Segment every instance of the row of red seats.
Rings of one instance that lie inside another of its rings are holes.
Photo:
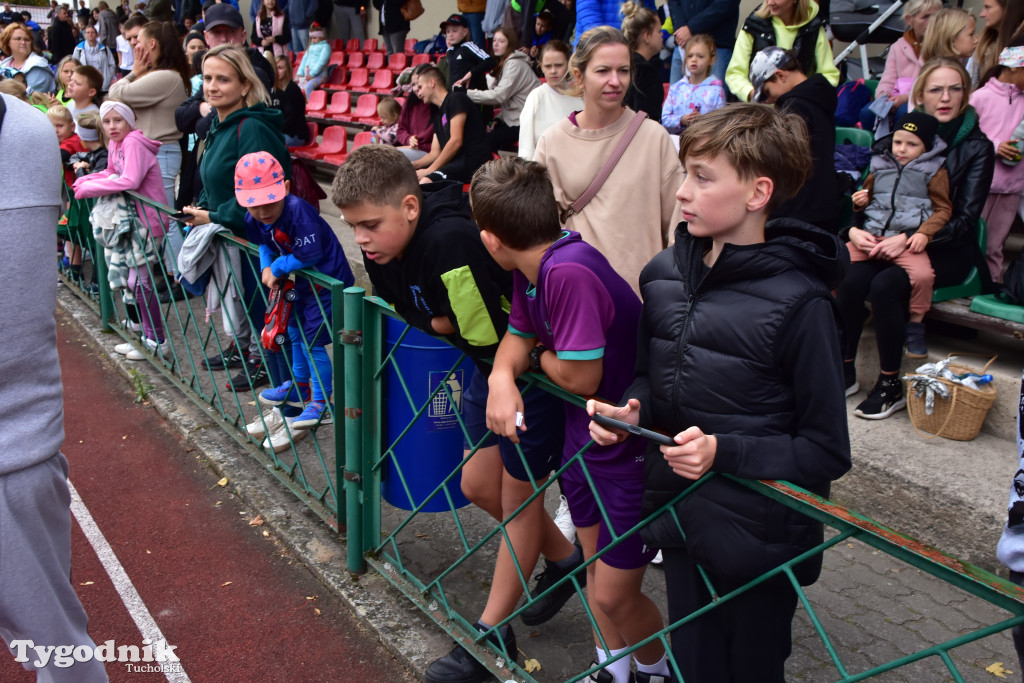
[[[377,69],[372,74],[372,85],[370,70],[363,68],[347,69],[339,65],[332,72],[330,76],[319,88],[327,90],[347,90],[357,92],[368,92],[387,93],[395,86],[397,73],[386,69]]]
[[[361,42],[357,39],[349,39],[347,42],[340,39],[336,39],[329,42],[333,51],[356,52],[372,53],[375,52],[385,52],[384,46],[376,39],[367,39]],[[409,38],[405,40],[404,49],[404,53],[411,55],[414,53],[415,46],[417,42],[415,38]]]
[[[306,107],[306,115],[310,117],[347,122],[374,125],[380,123],[377,111],[379,100],[378,94],[363,94],[358,97],[354,108],[352,108],[351,92],[343,91],[333,93],[329,105],[326,100],[326,92],[318,90],[313,92]],[[396,98],[400,106],[404,103],[404,98]]]
[[[372,132],[361,132],[356,134],[353,139],[351,149],[347,145],[347,130],[341,126],[329,126],[324,129],[322,143],[316,144],[317,127],[315,123],[307,122],[309,137],[313,142],[304,146],[289,148],[292,155],[300,158],[321,161],[332,164],[339,165],[343,164],[349,153],[359,147],[372,142]]]

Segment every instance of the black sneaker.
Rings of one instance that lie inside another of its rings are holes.
[[[845,388],[845,396],[849,397],[855,394],[861,389],[856,375],[855,362],[844,362],[843,364]]]
[[[534,601],[520,616],[523,623],[529,626],[534,626],[542,624],[554,617],[568,600],[576,593],[576,588],[572,581],[567,581],[553,591],[541,596],[557,582],[578,568],[583,562],[583,556],[579,545],[576,545],[579,560],[570,567],[563,569],[558,567],[554,562],[546,561],[544,570],[535,577],[537,582],[530,592],[528,600]],[[586,572],[582,571],[577,574],[577,579],[580,583],[581,587],[586,585]]]
[[[606,669],[602,669],[590,674],[585,680],[585,683],[614,683],[615,678],[613,674]],[[592,661],[588,668],[592,668],[598,664]],[[635,682],[635,678],[631,672],[630,680]]]
[[[242,367],[243,357],[236,344],[232,342],[228,348],[224,350],[223,355],[216,354],[206,358],[202,361],[203,368],[208,370],[217,371],[223,370],[226,368],[237,368]]]
[[[493,674],[461,645],[457,645],[446,655],[437,659],[429,665],[423,679],[424,683],[477,683],[493,680]],[[518,652],[514,633],[510,627],[508,631],[508,635],[504,640],[506,651],[515,661]],[[488,637],[492,642],[497,643],[498,636],[495,632]]]
[[[633,680],[637,683],[673,683],[674,679],[671,674],[657,674],[635,671]]]
[[[259,355],[251,355],[247,354],[246,360],[242,370],[228,381],[227,387],[236,391],[243,391],[257,388],[261,386],[269,384],[269,378],[267,370]]]
[[[905,339],[906,351],[906,357],[916,359],[924,359],[928,357],[928,352],[925,337],[925,328],[923,323],[919,323],[909,322],[906,327],[906,335]]]
[[[868,419],[883,419],[889,417],[892,413],[906,408],[906,401],[904,397],[902,384],[897,376],[880,376],[874,388],[866,399],[858,405],[854,412],[856,416]]]

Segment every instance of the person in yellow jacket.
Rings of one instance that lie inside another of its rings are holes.
[[[809,77],[820,72],[833,86],[838,85],[839,73],[833,62],[833,54],[825,32],[826,17],[820,14],[818,4],[812,0],[765,0],[758,8],[747,17],[737,37],[732,56],[727,69],[725,81],[728,88],[741,101],[750,101],[753,87],[749,79],[749,68],[753,56],[765,48],[773,45],[786,49],[792,49],[797,56],[803,71]]]

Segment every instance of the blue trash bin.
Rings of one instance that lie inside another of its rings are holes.
[[[408,332],[394,356],[415,404],[422,405],[441,381],[447,381],[455,401],[455,406],[443,390],[435,395],[430,405],[404,436],[383,468],[381,489],[384,500],[399,509],[411,510],[421,503],[461,462],[464,444],[463,435],[456,414],[462,412],[461,395],[476,368],[467,357],[449,378],[446,374],[462,353],[443,341],[413,328]],[[389,364],[385,380],[386,402],[386,447],[394,442],[413,418],[414,414],[393,365]],[[386,353],[390,353],[406,327],[406,323],[386,317]],[[469,500],[461,493],[461,473],[449,481],[448,488],[455,507],[469,506]],[[451,509],[442,490],[423,508],[423,512],[442,512]],[[411,495],[410,499],[394,466],[396,462]]]

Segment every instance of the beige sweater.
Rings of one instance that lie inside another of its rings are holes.
[[[155,70],[136,79],[132,73],[111,85],[108,95],[110,99],[120,100],[131,106],[136,116],[136,128],[140,129],[147,138],[163,143],[177,142],[182,134],[176,127],[174,115],[176,108],[188,98],[180,74],[171,70]]]
[[[673,144],[667,132],[657,121],[645,120],[600,190],[580,213],[569,218],[564,227],[577,231],[606,257],[617,272],[639,293],[639,274],[648,261],[670,243],[680,216],[675,195],[682,181],[682,170]],[[551,175],[559,208],[564,211],[583,194],[622,136],[635,113],[628,107],[613,125],[597,130],[587,130],[577,127],[566,117],[547,130],[538,142],[534,160],[546,165]]]

